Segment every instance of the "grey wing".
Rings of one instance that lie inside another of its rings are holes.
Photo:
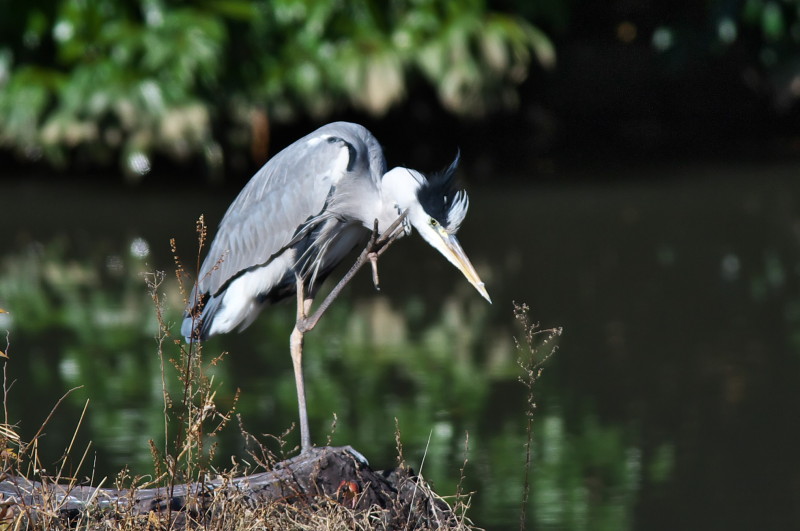
[[[321,138],[318,131],[299,140],[282,151],[264,165],[247,184],[225,214],[198,276],[198,292],[214,295],[232,279],[250,268],[266,264],[293,243],[298,235],[309,222],[322,214],[329,196],[334,189],[335,182],[349,169],[352,145],[337,137]]]

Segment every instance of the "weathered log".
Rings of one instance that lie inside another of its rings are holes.
[[[49,515],[57,514],[63,520],[74,520],[86,516],[90,510],[107,518],[136,515],[167,515],[170,521],[179,525],[188,517],[193,521],[207,521],[214,518],[213,509],[221,498],[242,501],[253,507],[270,503],[309,504],[334,501],[357,510],[379,507],[384,513],[383,521],[390,528],[395,521],[399,527],[426,528],[458,527],[457,519],[448,505],[429,490],[425,484],[408,469],[400,468],[382,472],[372,470],[363,456],[349,447],[318,447],[277,464],[269,471],[233,478],[223,477],[196,483],[132,490],[58,484],[45,481],[33,481],[17,476],[6,476],[0,483],[0,505],[5,515],[10,508],[16,513],[25,512],[29,518],[35,519],[38,512],[44,511]]]

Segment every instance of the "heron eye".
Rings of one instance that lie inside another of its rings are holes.
[[[436,227],[438,226],[438,222],[433,218],[430,218],[430,224],[432,227]]]

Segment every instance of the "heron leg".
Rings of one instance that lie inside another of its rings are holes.
[[[378,260],[379,254],[373,251],[368,254],[368,257],[371,263],[372,269],[372,274],[374,286],[378,292],[380,290],[380,286],[378,270]]]
[[[311,443],[306,405],[303,374],[302,369],[302,354],[304,334],[314,328],[321,317],[333,301],[358,271],[368,260],[372,263],[373,277],[376,287],[378,287],[377,259],[404,233],[402,225],[407,213],[405,210],[389,227],[383,234],[379,236],[377,219],[370,241],[353,266],[325,298],[313,314],[309,315],[313,299],[305,297],[303,278],[296,273],[297,309],[297,318],[295,326],[290,338],[290,348],[293,362],[298,400],[301,437],[301,451],[305,452],[311,448]]]
[[[404,232],[401,226],[407,212],[403,212],[393,224],[378,238],[377,219],[373,234],[367,246],[347,273],[323,300],[313,314],[298,321],[297,328],[302,332],[307,332],[314,328],[321,317],[344,288],[367,261],[372,262],[373,272],[373,279],[378,288],[377,267],[378,259]]]
[[[379,255],[377,242],[380,235],[379,232],[379,224],[378,219],[375,219],[372,234],[368,244],[365,250],[371,263],[373,283],[377,291],[380,291],[380,287],[377,264]]]
[[[302,355],[305,329],[302,325],[311,306],[312,298],[305,298],[303,280],[298,274],[296,278],[297,294],[297,321],[290,338],[290,350],[292,358],[298,401],[301,442],[301,452],[305,452],[311,448],[311,442],[307,411],[302,364]]]

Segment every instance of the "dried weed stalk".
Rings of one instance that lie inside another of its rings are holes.
[[[158,480],[166,479],[171,494],[176,485],[192,481],[199,483],[201,488],[210,471],[216,448],[216,443],[206,447],[207,440],[212,440],[233,418],[239,394],[238,388],[231,409],[222,413],[215,406],[216,388],[213,375],[208,377],[208,370],[219,363],[228,353],[223,353],[207,361],[203,357],[202,343],[192,340],[187,344],[180,338],[172,339],[171,326],[164,318],[164,300],[160,290],[165,277],[164,272],[155,272],[146,276],[146,283],[154,305],[159,328],[156,340],[158,354],[161,366],[164,424],[164,443],[161,449],[151,440],[151,449]],[[185,303],[188,301],[186,283],[189,277],[179,257],[176,243],[173,238],[170,242],[175,262],[178,284]],[[207,229],[202,215],[196,223],[198,246],[196,262],[198,271],[202,253],[207,239]],[[169,390],[168,364],[174,369],[181,385],[180,398],[174,397]],[[178,352],[177,357],[167,357],[166,347],[171,343]],[[166,516],[171,522],[171,514]]]
[[[527,389],[525,460],[525,468],[522,497],[520,509],[520,527],[522,531],[526,530],[527,506],[530,490],[530,476],[532,460],[533,426],[534,415],[537,408],[534,387],[541,376],[546,362],[557,352],[557,342],[563,331],[561,327],[546,329],[541,329],[540,324],[531,322],[528,315],[529,309],[527,304],[514,302],[514,316],[521,325],[523,332],[522,341],[515,337],[515,345],[518,352],[518,364],[524,373],[518,379]]]

